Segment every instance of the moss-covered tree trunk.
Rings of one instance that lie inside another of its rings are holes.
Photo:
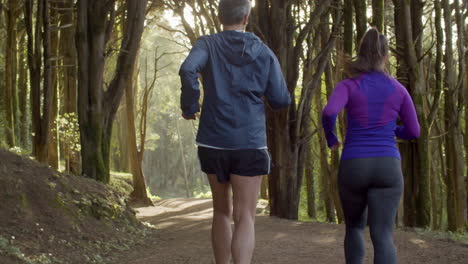
[[[464,37],[465,57],[465,64],[464,79],[465,77],[464,86],[465,110],[465,114],[464,118],[465,124],[465,135],[464,139],[465,151],[465,157],[467,166],[466,167],[465,183],[466,187],[465,186],[465,191],[467,195],[467,206],[468,204],[468,52],[466,52],[468,49],[468,35],[465,35]],[[468,24],[463,27],[465,28],[465,32],[468,32]],[[467,207],[467,215],[468,213],[468,205]]]
[[[115,1],[111,0],[103,1],[79,0],[78,5],[77,39],[79,81],[78,88],[78,109],[81,137],[83,175],[106,183],[110,181],[109,166],[109,161],[110,144],[113,121],[128,81],[132,76],[136,58],[144,27],[147,0],[125,1],[126,24],[116,67],[115,76],[106,90],[104,88],[103,77],[105,62],[106,46],[113,28],[115,16]]]
[[[30,77],[30,83],[31,89],[30,93],[32,118],[33,142],[33,155],[39,162],[48,163],[48,152],[51,104],[52,100],[51,87],[50,40],[49,5],[47,0],[37,0],[36,11],[34,12],[35,0],[25,0],[25,20],[26,30],[28,37],[28,61]],[[34,14],[37,14],[36,19],[33,19]],[[33,20],[35,23],[33,26]]]
[[[428,91],[425,79],[424,70],[426,66],[421,58],[424,52],[422,42],[424,35],[423,30],[424,28],[422,20],[425,3],[420,0],[412,1],[411,11],[412,25],[412,43],[409,43],[407,38],[407,51],[411,45],[415,50],[414,57],[411,51],[407,53],[409,63],[411,69],[410,78],[414,103],[416,107],[421,130],[420,136],[416,143],[417,147],[418,166],[417,177],[419,184],[418,196],[416,201],[418,217],[417,226],[429,228],[431,221],[431,210],[432,206],[431,191],[431,177],[434,177],[431,173],[431,152],[429,151],[430,137],[430,130],[427,117],[427,112],[429,108],[427,104],[427,95]],[[409,14],[405,12],[408,19]],[[410,36],[407,30],[407,37]]]
[[[28,116],[30,116],[28,109],[28,73],[27,50],[26,34],[23,34],[20,41],[18,70],[19,72],[18,86],[19,90],[19,99],[20,121],[20,140],[22,148],[28,149],[30,145],[30,122]]]
[[[5,62],[5,84],[4,107],[4,111],[6,119],[6,137],[8,146],[13,148],[16,144],[15,126],[18,120],[15,120],[16,114],[16,109],[15,109],[17,97],[17,30],[17,19],[19,14],[20,6],[18,0],[8,0],[8,4],[5,10],[6,16],[6,39]]]
[[[397,44],[400,55],[399,60],[400,68],[398,73],[398,77],[403,79],[407,78],[408,82],[403,82],[412,96],[417,110],[419,122],[421,126],[421,135],[418,140],[409,142],[403,142],[400,146],[402,157],[403,172],[405,177],[404,208],[404,221],[406,226],[421,226],[425,227],[430,225],[431,217],[431,201],[430,188],[431,184],[430,177],[429,148],[429,132],[427,118],[425,112],[427,108],[426,101],[426,87],[423,72],[423,63],[419,59],[422,54],[421,42],[417,40],[422,37],[422,28],[421,17],[416,18],[411,15],[421,11],[413,8],[423,8],[423,5],[412,5],[411,1],[405,0],[394,0],[395,8],[395,19]]]

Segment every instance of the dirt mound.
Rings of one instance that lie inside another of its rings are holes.
[[[0,263],[100,263],[113,262],[110,258],[110,252],[123,251],[136,244],[153,231],[145,227],[136,219],[134,211],[127,206],[124,196],[104,185],[95,181],[78,176],[64,175],[34,161],[0,150]]]

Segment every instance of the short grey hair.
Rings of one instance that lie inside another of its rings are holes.
[[[250,13],[251,9],[251,5],[250,0],[220,0],[218,12],[218,16],[220,21],[223,25],[235,25],[241,23],[244,18]]]

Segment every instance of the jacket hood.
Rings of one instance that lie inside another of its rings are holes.
[[[237,66],[241,66],[249,64],[256,60],[258,56],[262,53],[265,48],[265,46],[259,38],[254,34],[249,32],[229,31],[224,31],[218,34],[212,36],[216,44],[215,45],[218,50],[222,52],[228,61],[228,62]]]

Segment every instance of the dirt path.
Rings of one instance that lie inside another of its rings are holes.
[[[156,207],[138,209],[139,218],[154,225],[159,231],[153,242],[149,242],[146,246],[134,250],[128,255],[119,258],[119,264],[156,264],[191,263],[209,264],[213,263],[210,241],[211,207],[211,200],[183,199],[172,199],[158,202]],[[342,249],[342,240],[345,228],[341,225],[335,225],[315,223],[306,223],[284,220],[260,215],[257,219],[257,244],[253,263],[272,264],[280,263],[303,264],[307,263],[328,264],[344,263]],[[395,235],[400,264],[414,264],[418,263],[431,264],[468,264],[468,246],[463,244],[419,235],[409,232],[398,231]],[[372,263],[372,247],[367,235],[367,249],[368,255],[365,263]]]

